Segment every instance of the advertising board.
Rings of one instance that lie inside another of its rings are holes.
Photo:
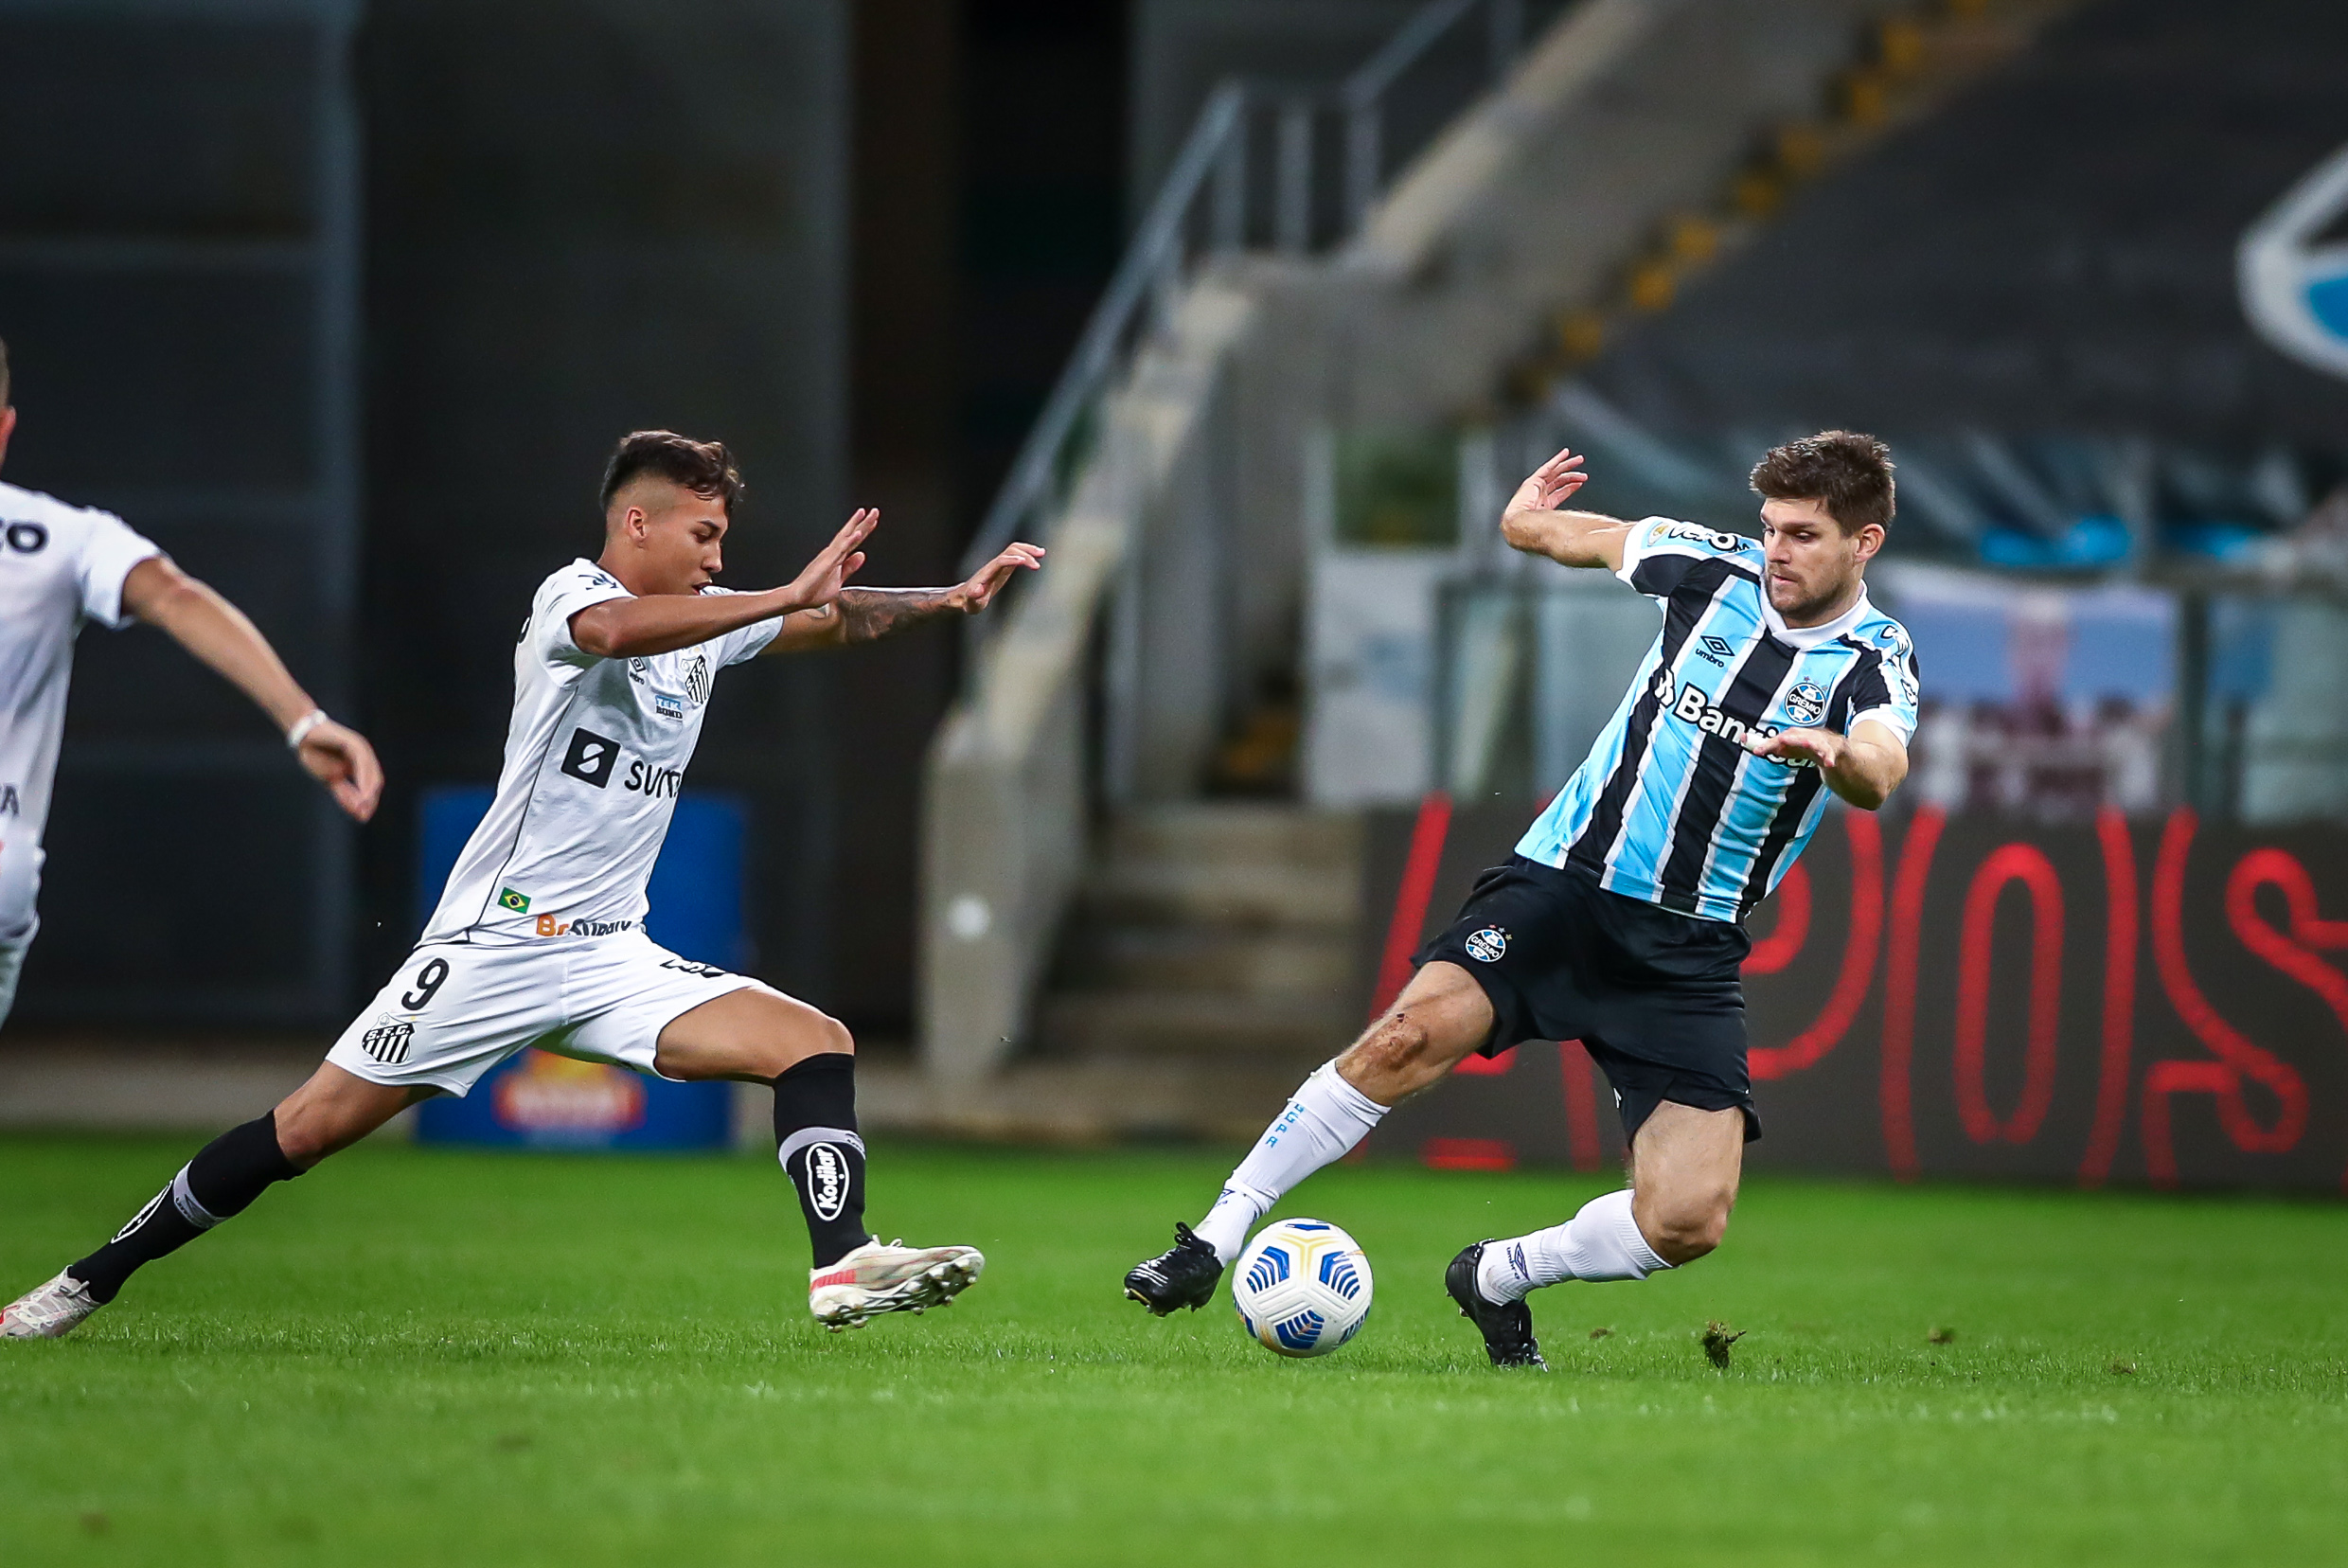
[[[2131,819],[2108,810],[2088,822],[2039,824],[1923,809],[1902,815],[1835,809],[1806,853],[1755,916],[1745,980],[1755,1093],[1767,1135],[1749,1151],[1754,1168],[2184,1187],[2264,1187],[2342,1192],[2348,1162],[2348,831],[2330,826],[2260,829],[2203,823],[2187,810]],[[1490,1062],[1470,1060],[1450,1082],[1399,1109],[1379,1131],[1374,1153],[1444,1166],[1567,1165],[1592,1170],[1620,1161],[1621,1138],[1607,1089],[1577,1042],[1529,1042]],[[1459,811],[1433,796],[1416,813],[1384,812],[1373,823],[1369,879],[1378,1001],[1398,989],[1417,940],[1450,921],[1477,869],[1503,861],[1531,812],[1523,807]]]

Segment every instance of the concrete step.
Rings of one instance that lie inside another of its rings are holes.
[[[1349,933],[1359,918],[1359,874],[1296,867],[1279,862],[1152,861],[1112,861],[1094,871],[1079,894],[1079,918],[1144,924],[1195,924],[1253,929],[1296,927]]]
[[[1357,878],[1361,848],[1361,821],[1356,814],[1320,812],[1274,803],[1216,802],[1154,806],[1127,811],[1111,824],[1102,843],[1103,859],[1110,863],[1170,863],[1248,868],[1278,865],[1346,879]]]
[[[1082,919],[1071,926],[1059,961],[1057,984],[1070,993],[1112,989],[1200,991],[1263,999],[1334,1000],[1348,996],[1354,987],[1357,957],[1349,931],[1329,927],[1279,927],[1253,930],[1223,924],[1148,924]]]
[[[1063,992],[1047,997],[1041,1011],[1039,1036],[1046,1058],[1099,1060],[1112,1058],[1191,1059],[1314,1063],[1337,1054],[1359,1030],[1361,1023],[1342,1002],[1320,998],[1261,998],[1186,990],[1115,990],[1095,992]]]
[[[1317,813],[1273,803],[1215,803],[1150,807],[1125,812],[1109,827],[1069,922],[1036,1028],[1037,1064],[1145,1074],[1157,1069],[1257,1075],[1283,1095],[1298,1075],[1340,1049],[1359,1028],[1355,935],[1360,920],[1361,827],[1356,815]]]

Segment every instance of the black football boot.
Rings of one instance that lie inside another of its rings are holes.
[[[1497,1367],[1527,1367],[1547,1370],[1534,1335],[1531,1313],[1523,1302],[1503,1303],[1484,1299],[1478,1287],[1478,1266],[1485,1247],[1491,1244],[1489,1239],[1468,1245],[1450,1261],[1445,1275],[1445,1287],[1465,1316],[1481,1330],[1491,1363]]]
[[[1224,1267],[1212,1246],[1197,1237],[1186,1223],[1175,1223],[1176,1245],[1160,1255],[1137,1265],[1124,1277],[1125,1295],[1147,1306],[1154,1315],[1165,1316],[1183,1307],[1196,1310],[1211,1300]]]

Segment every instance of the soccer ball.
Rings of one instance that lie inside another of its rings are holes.
[[[1373,1282],[1369,1261],[1351,1237],[1333,1225],[1312,1219],[1281,1220],[1259,1232],[1236,1261],[1233,1298],[1245,1331],[1280,1356],[1302,1358],[1326,1354],[1348,1342],[1360,1329],[1372,1305]]]

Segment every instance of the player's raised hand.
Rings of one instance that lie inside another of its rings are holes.
[[[1846,739],[1833,732],[1817,728],[1795,728],[1781,731],[1773,736],[1749,735],[1746,746],[1754,756],[1778,758],[1794,765],[1811,765],[1831,769],[1839,763]]]
[[[1513,516],[1535,511],[1553,511],[1563,506],[1587,481],[1589,476],[1583,470],[1585,456],[1563,448],[1525,478],[1507,506],[1505,515]]]
[[[1877,720],[1861,720],[1847,735],[1808,727],[1785,730],[1771,737],[1748,736],[1744,745],[1756,756],[1775,757],[1793,766],[1817,766],[1829,788],[1846,801],[1864,810],[1877,811],[1907,776],[1909,764],[1904,741],[1890,726]]]
[[[1019,569],[1039,570],[1046,552],[1042,546],[1016,542],[1006,547],[967,580],[951,591],[953,605],[967,614],[976,614],[984,610]]]
[[[336,804],[356,821],[369,822],[378,806],[383,783],[382,769],[369,742],[358,732],[330,720],[321,720],[303,735],[295,755],[304,769],[327,787]]]
[[[1618,520],[1571,508],[1566,505],[1588,481],[1583,455],[1563,448],[1525,478],[1508,503],[1501,519],[1502,537],[1512,549],[1546,557],[1568,566],[1620,569],[1629,526]]]
[[[865,558],[860,547],[879,523],[879,508],[860,508],[789,586],[788,593],[800,608],[815,608],[834,602],[847,580],[864,564]]]

